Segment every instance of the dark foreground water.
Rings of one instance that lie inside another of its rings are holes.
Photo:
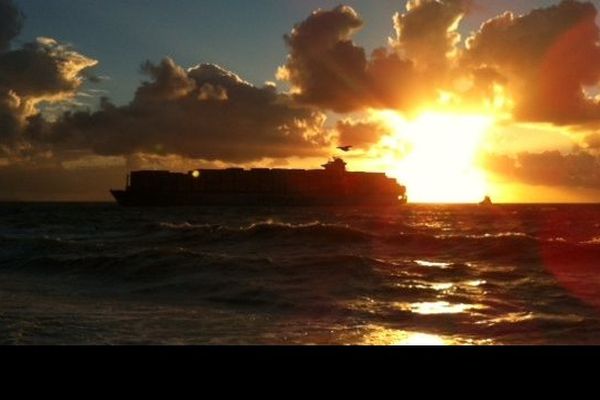
[[[421,344],[600,343],[600,205],[425,206],[416,204],[397,208],[204,208],[124,209],[112,204],[0,204],[0,344],[118,344],[143,343],[196,344]]]

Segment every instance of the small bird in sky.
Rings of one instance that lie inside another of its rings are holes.
[[[349,151],[352,147],[353,146],[338,146],[337,148],[345,152]]]

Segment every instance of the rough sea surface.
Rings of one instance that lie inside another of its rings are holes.
[[[409,205],[392,208],[126,208],[112,204],[0,204],[0,344],[575,344],[600,343],[600,205],[500,205],[488,207],[473,205]]]

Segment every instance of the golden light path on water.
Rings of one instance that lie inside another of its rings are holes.
[[[383,149],[389,149],[388,159],[383,162],[387,165],[387,174],[407,186],[409,200],[413,202],[440,203],[470,203],[480,201],[488,192],[485,174],[476,164],[476,158],[484,137],[494,120],[494,116],[431,112],[426,112],[413,120],[408,120],[391,110],[376,113],[377,118],[385,122],[392,132],[380,140],[378,146]],[[397,158],[398,149],[405,149],[406,155],[402,158]]]
[[[426,316],[447,315],[462,315],[467,318],[481,318],[480,323],[495,323],[495,321],[487,321],[487,318],[478,313],[488,308],[483,304],[486,292],[482,286],[487,282],[483,280],[468,279],[450,282],[433,282],[419,281],[405,284],[409,288],[432,289],[437,293],[437,300],[402,302],[379,302],[372,299],[367,299],[354,303],[354,308],[366,311],[379,312],[382,308],[400,310],[416,315]],[[477,345],[495,344],[493,340],[485,338],[474,338],[457,335],[447,335],[426,331],[403,329],[394,329],[389,327],[374,325],[365,326],[365,332],[360,343],[371,345]],[[425,268],[444,269],[452,268],[451,263],[439,262],[428,260],[413,260],[415,264]],[[457,290],[462,293],[468,293],[471,300],[470,304],[449,301],[443,299],[446,295],[450,295]]]
[[[420,345],[431,346],[454,345],[488,345],[493,344],[493,341],[488,339],[480,340],[476,340],[467,338],[414,331],[400,330],[391,329],[377,326],[372,326],[370,332],[364,338],[363,344],[374,345],[404,345],[413,346]]]

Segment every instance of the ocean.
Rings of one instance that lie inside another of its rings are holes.
[[[350,344],[354,345],[523,344],[600,344],[600,205],[408,205],[389,208],[212,208],[123,208],[111,203],[4,203],[0,205],[0,344]]]

